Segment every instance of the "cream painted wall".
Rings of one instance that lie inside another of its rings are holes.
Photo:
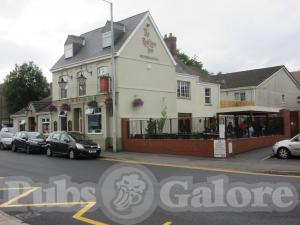
[[[300,96],[300,89],[291,78],[288,74],[286,70],[283,68],[277,72],[269,79],[257,87],[256,92],[256,101],[257,105],[264,106],[293,109],[300,109],[300,105],[297,101],[297,97]],[[285,96],[285,103],[282,102],[282,97],[283,93]]]
[[[221,92],[221,100],[234,101],[235,101],[235,93],[239,92],[245,92],[246,97],[246,101],[255,101],[255,87],[248,87],[244,88],[228,89],[222,89]]]
[[[117,60],[118,91],[119,117],[122,118],[147,118],[152,117],[157,118],[161,116],[161,111],[164,106],[167,106],[168,117],[176,117],[177,113],[176,106],[176,78],[175,67],[164,46],[159,37],[160,34],[155,31],[155,26],[149,18],[144,21],[128,44],[121,53]],[[152,52],[148,52],[148,49],[143,45],[144,32],[145,28],[149,33],[149,39],[156,44]],[[137,108],[132,107],[132,101],[136,98],[141,98],[144,102],[144,106]]]
[[[220,89],[218,84],[208,83],[203,83],[198,81],[198,77],[189,75],[185,75],[177,74],[177,80],[190,82],[191,94],[191,99],[177,98],[177,109],[178,113],[192,113],[192,117],[211,117],[215,116],[220,106],[220,95],[219,91]],[[211,104],[205,105],[205,88],[211,88]]]
[[[58,82],[60,76],[67,73],[70,77],[67,77],[68,81],[68,94],[67,98],[75,98],[79,96],[78,89],[77,73],[81,71],[84,71],[84,73],[87,79],[86,82],[87,87],[86,92],[86,96],[90,96],[99,94],[100,92],[99,82],[97,69],[104,66],[108,67],[108,70],[111,75],[111,67],[110,60],[106,60],[102,61],[88,64],[83,66],[83,67],[80,66],[68,69],[63,71],[63,73],[61,72],[55,72],[52,76],[53,84],[52,89],[53,87],[53,93],[52,95],[53,101],[60,100],[60,94]]]

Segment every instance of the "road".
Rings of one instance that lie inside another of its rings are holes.
[[[72,178],[72,182],[81,184],[88,182],[97,184],[102,174],[109,168],[117,164],[117,162],[102,159],[96,160],[76,160],[72,161],[65,158],[54,157],[50,158],[43,155],[36,154],[28,155],[24,153],[15,153],[8,151],[0,151],[0,181],[9,181],[11,177],[18,176],[29,178],[35,182],[32,186],[39,187],[40,183],[48,183],[51,177],[66,175]],[[6,195],[0,192],[0,209],[9,214],[17,217],[29,224],[36,225],[76,225],[93,224],[97,225],[108,224],[118,224],[99,209],[94,209],[92,204],[85,203],[77,204],[73,203],[66,212],[63,204],[52,205],[52,211],[44,210],[49,202],[46,201],[38,207],[34,207],[32,195],[35,190],[32,190],[32,192],[23,196],[15,196],[18,200],[10,199],[6,199]],[[237,212],[230,210],[226,212],[218,210],[212,210],[212,212],[193,212],[189,210],[182,212],[175,212],[157,207],[151,215],[139,224],[154,225],[195,225],[204,224],[215,225],[219,224],[226,225],[238,225],[243,224],[250,225],[284,225],[282,224],[296,225],[300,225],[300,206],[299,204],[289,212]],[[251,184],[256,184],[262,182],[266,182],[273,184],[281,182],[285,182],[291,184],[299,193],[300,187],[300,178],[266,175],[262,175],[233,173],[227,173],[180,168],[159,166],[157,165],[145,165],[154,175],[158,182],[173,176],[189,176],[193,178],[195,183],[206,181],[207,177],[222,175],[226,175],[230,182],[241,182]],[[7,205],[12,207],[3,207],[3,203],[12,200]],[[5,192],[4,187],[2,192]]]

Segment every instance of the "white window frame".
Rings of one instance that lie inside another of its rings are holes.
[[[191,86],[189,81],[187,81],[177,80],[177,97],[180,98],[190,99],[191,97]]]
[[[47,134],[51,133],[51,125],[50,118],[48,117],[43,117],[41,118],[42,132],[43,134]],[[44,124],[48,124],[48,133],[44,133],[43,126]]]
[[[211,105],[212,104],[211,99],[211,88],[205,88],[205,92],[204,90],[205,94],[205,100],[204,98],[205,102],[204,100],[205,104],[206,105]],[[207,92],[208,90],[208,94]],[[208,99],[208,103],[207,101]]]
[[[246,101],[246,93],[244,92],[240,92],[240,101]]]
[[[69,58],[73,57],[73,44],[67,44],[69,45],[65,45],[64,48],[64,55],[66,59]]]
[[[85,114],[86,118],[86,133],[89,134],[102,134],[103,132],[102,114],[102,109],[103,108],[100,107],[90,110],[90,112]],[[92,115],[99,115],[101,116],[100,120],[101,126],[101,128],[100,132],[89,132],[89,119],[87,118]],[[100,109],[100,112],[95,112],[96,109]]]
[[[246,101],[246,92],[236,92],[235,91],[234,96],[235,101]]]

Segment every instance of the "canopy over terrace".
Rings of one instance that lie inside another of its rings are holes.
[[[281,134],[283,128],[282,119],[280,116],[280,109],[276,108],[260,106],[244,106],[240,107],[233,107],[221,108],[217,114],[219,124],[225,124],[225,138],[236,138],[256,136],[263,136],[268,135]]]
[[[280,108],[276,108],[260,106],[243,106],[239,107],[231,107],[223,108],[219,109],[218,113],[216,114],[221,115],[262,115],[275,114],[279,114],[280,110]]]

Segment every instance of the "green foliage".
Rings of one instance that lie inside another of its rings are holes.
[[[163,132],[163,129],[165,125],[165,123],[167,119],[167,107],[164,107],[162,111],[161,112],[161,117],[158,121],[157,123],[158,125],[158,132],[161,133]]]
[[[10,113],[13,113],[27,106],[30,101],[35,101],[40,100],[48,96],[49,96],[49,86],[46,79],[42,74],[42,71],[32,62],[27,63],[23,63],[22,65],[15,65],[14,70],[9,73],[6,77],[3,86],[3,95],[7,98],[8,106]]]
[[[205,69],[204,70],[203,66],[202,62],[198,61],[197,57],[195,54],[192,58],[190,57],[186,54],[185,53],[180,51],[181,50],[177,50],[177,58],[181,60],[185,65],[194,67],[197,70],[201,73],[209,75],[208,74],[210,73]]]
[[[156,121],[151,118],[147,121],[147,126],[146,130],[147,134],[155,134],[156,132]]]

